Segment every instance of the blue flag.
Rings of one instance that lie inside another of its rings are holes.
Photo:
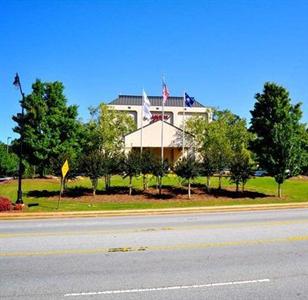
[[[194,97],[190,97],[186,92],[185,94],[185,106],[188,107],[192,107],[194,102],[195,102],[195,101]]]

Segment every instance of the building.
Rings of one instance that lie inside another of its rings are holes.
[[[163,141],[164,150],[163,157],[173,163],[183,155],[183,123],[193,116],[202,116],[210,121],[212,120],[212,108],[206,107],[196,100],[192,107],[183,107],[183,97],[169,97],[164,106],[164,122],[162,126],[162,96],[148,96],[151,106],[152,120],[143,120],[142,105],[143,100],[142,96],[124,95],[119,95],[119,97],[108,104],[108,106],[120,111],[130,114],[135,121],[137,126],[137,130],[125,136],[125,151],[127,152],[133,149],[142,149],[147,150],[161,157],[161,146]],[[187,148],[184,140],[185,150]]]

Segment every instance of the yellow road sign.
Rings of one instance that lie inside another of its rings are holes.
[[[62,173],[62,177],[64,178],[69,170],[69,168],[68,161],[66,160],[63,165],[61,169]]]

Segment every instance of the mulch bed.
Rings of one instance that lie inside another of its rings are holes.
[[[156,188],[151,187],[145,191],[133,190],[133,194],[129,197],[128,192],[128,188],[114,188],[109,192],[99,190],[94,198],[90,189],[71,189],[65,192],[62,197],[62,201],[77,199],[80,202],[98,202],[121,203],[136,203],[140,202],[155,203],[170,201],[171,202],[196,201],[200,201],[236,198],[238,199],[245,198],[252,198],[250,199],[268,197],[270,196],[261,193],[249,191],[241,192],[237,193],[233,188],[228,188],[220,190],[216,189],[212,189],[209,195],[203,187],[197,187],[192,187],[191,194],[191,199],[188,199],[187,189],[185,188],[166,187],[162,189],[162,193],[161,196]],[[27,195],[33,197],[45,197],[56,200],[58,199],[58,193],[45,191],[32,191]]]

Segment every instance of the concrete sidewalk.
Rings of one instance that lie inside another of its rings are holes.
[[[246,205],[220,206],[200,207],[178,208],[156,209],[147,209],[125,210],[117,210],[87,211],[65,212],[20,212],[0,213],[0,220],[33,219],[60,218],[102,217],[131,216],[157,215],[176,214],[186,214],[207,213],[228,212],[249,211],[272,210],[289,209],[304,208],[308,208],[308,202],[303,202],[301,203],[292,203],[270,204]]]

